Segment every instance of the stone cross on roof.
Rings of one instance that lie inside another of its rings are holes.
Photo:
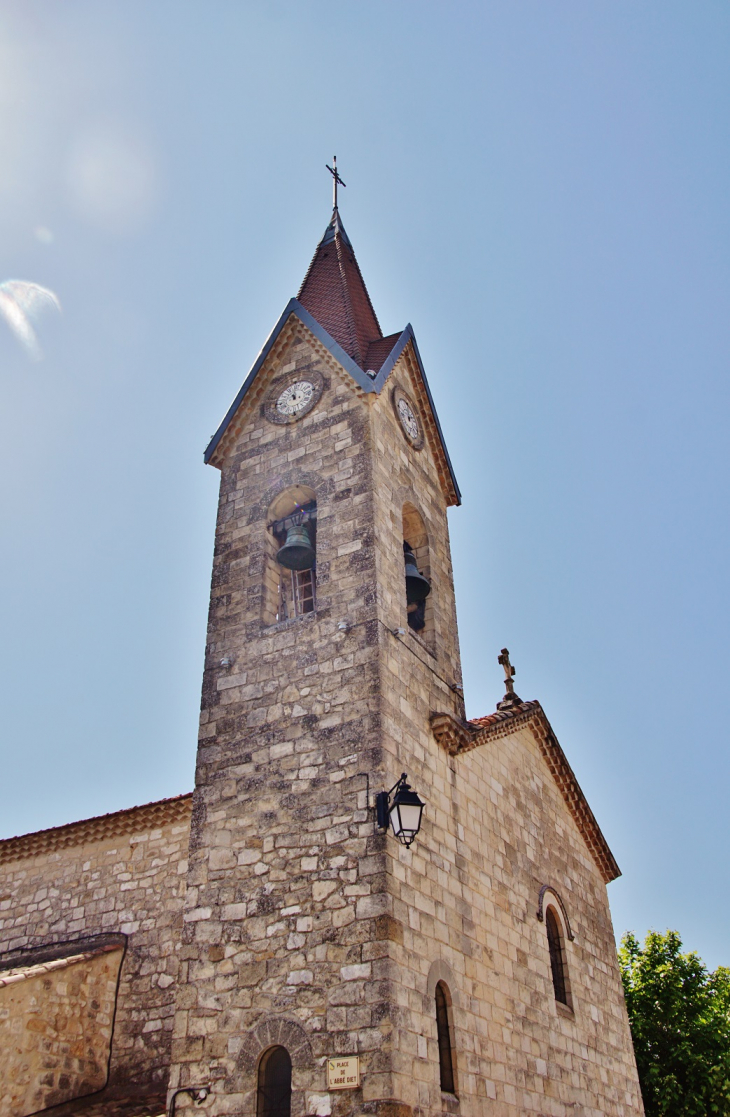
[[[515,693],[513,679],[516,673],[515,667],[510,662],[508,648],[503,648],[498,658],[498,663],[503,666],[505,676],[506,692],[501,702],[498,703],[497,709],[505,709],[522,703],[520,697]]]
[[[333,166],[326,165],[326,169],[329,171],[333,178],[333,207],[336,211],[338,207],[338,185],[346,186],[346,185],[340,176],[337,169],[336,156],[333,156]]]

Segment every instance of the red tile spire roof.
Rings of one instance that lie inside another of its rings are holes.
[[[367,364],[368,351],[372,343],[380,341],[383,336],[349,239],[335,206],[331,220],[316,250],[297,297],[302,305],[364,371],[373,366]]]

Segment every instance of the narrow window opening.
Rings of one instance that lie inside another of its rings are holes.
[[[439,982],[436,987],[435,996],[441,1091],[455,1094],[455,1087],[451,1033],[449,1018],[449,1007],[447,997],[447,989],[443,982]]]
[[[314,568],[303,571],[291,571],[291,598],[293,602],[295,615],[302,615],[314,611],[315,605],[315,591]]]
[[[548,907],[545,914],[545,919],[549,950],[553,987],[556,1001],[570,1007],[564,951],[562,937],[557,918],[552,908]]]
[[[288,620],[315,611],[316,603],[316,573],[314,567],[308,570],[300,571],[288,570],[279,566],[278,599],[278,606],[275,619],[276,622]]]
[[[292,1066],[289,1054],[284,1047],[276,1046],[264,1054],[259,1066],[257,1100],[257,1117],[291,1117],[291,1090]]]

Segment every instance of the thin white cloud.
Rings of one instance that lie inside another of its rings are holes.
[[[0,284],[0,312],[8,325],[33,360],[42,359],[42,350],[31,320],[35,320],[47,310],[61,311],[60,302],[54,292],[36,283],[20,280],[6,280]]]

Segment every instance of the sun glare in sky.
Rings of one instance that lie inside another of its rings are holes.
[[[38,324],[48,311],[61,311],[61,306],[58,298],[53,291],[33,282],[11,279],[0,283],[0,312],[11,330],[33,360],[40,360],[43,354],[37,332]]]

